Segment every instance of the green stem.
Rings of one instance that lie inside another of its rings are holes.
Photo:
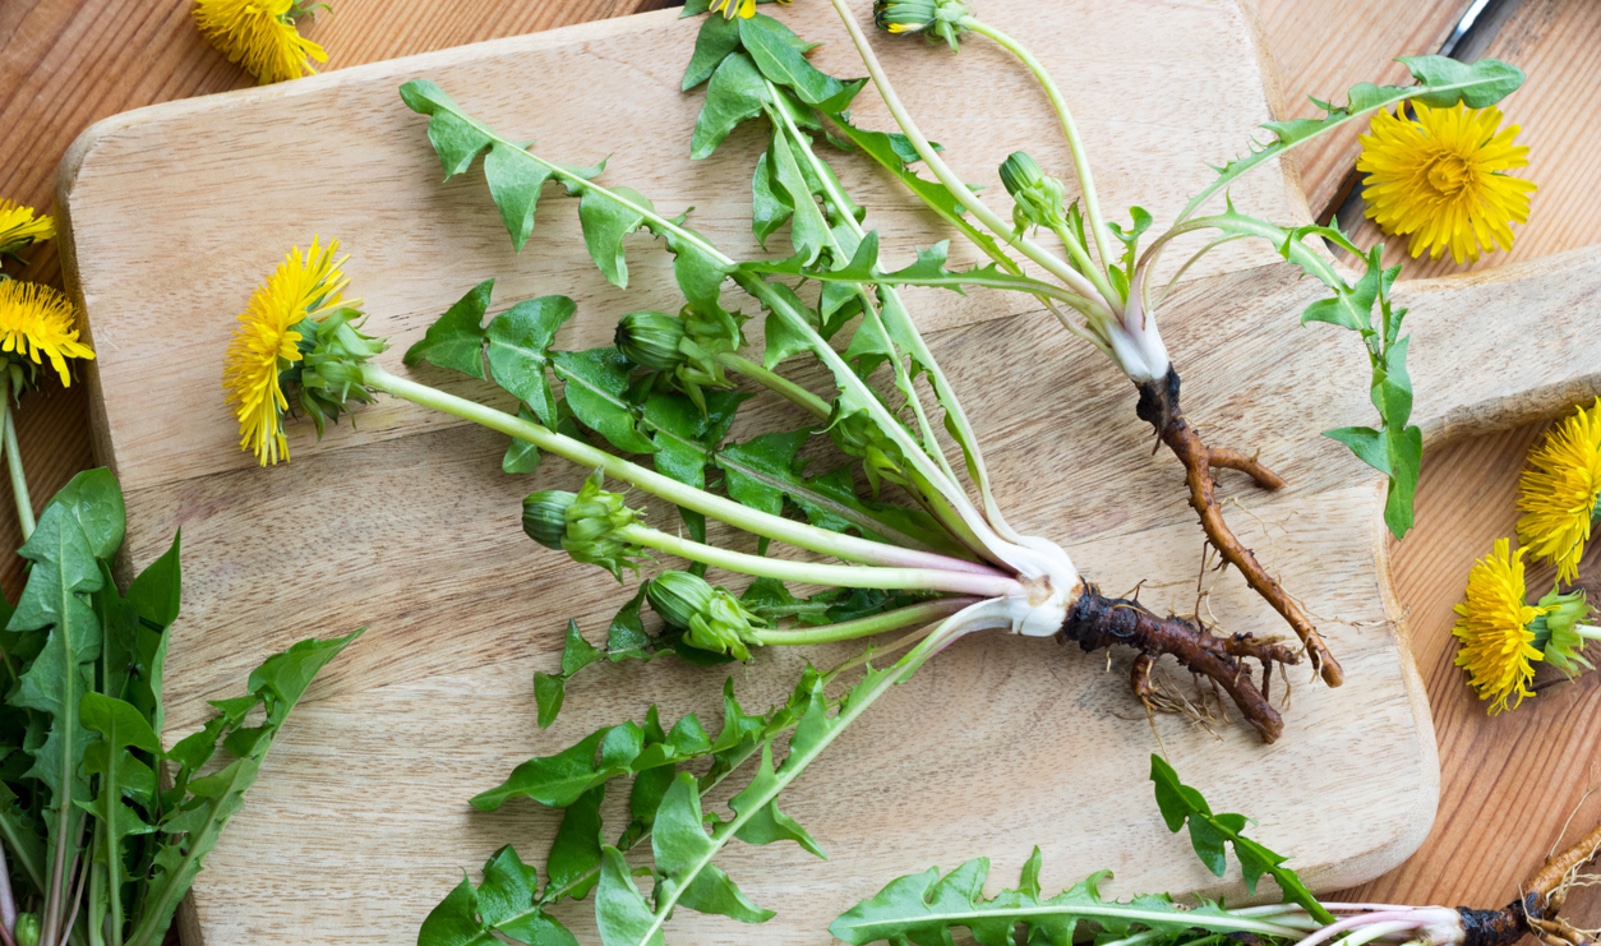
[[[855,588],[917,591],[922,590],[971,595],[989,598],[1023,594],[1023,588],[1019,581],[996,572],[978,574],[971,570],[954,571],[929,568],[896,568],[795,561],[733,551],[698,542],[635,523],[614,530],[613,534],[623,541],[730,571],[782,581]]]
[[[1579,623],[1572,626],[1574,630],[1580,637],[1590,640],[1601,640],[1601,627],[1593,625]]]
[[[1007,34],[968,15],[962,19],[961,25],[992,40],[1013,54],[1033,73],[1058,115],[1064,136],[1070,147],[1081,190],[1090,229],[1103,266],[1110,266],[1115,257],[1110,254],[1111,241],[1101,212],[1086,152],[1074,121],[1064,99],[1049,73],[1027,48]],[[1099,272],[1092,268],[1089,272]]]
[[[25,543],[37,527],[24,471],[17,437],[13,403],[20,395],[20,385],[13,384],[9,397],[0,393],[0,423],[3,427],[3,447],[6,457],[21,533]]]
[[[894,685],[909,677],[931,656],[963,630],[950,618],[938,630],[928,636],[890,668],[865,687],[853,691],[825,731],[799,751],[793,751],[778,769],[766,791],[753,798],[730,819],[720,823],[712,835],[713,842],[699,858],[678,875],[670,893],[656,904],[651,925],[634,941],[641,944],[653,941],[685,891],[693,887],[693,881],[751,818],[767,810],[768,805],[862,713]]]
[[[1078,239],[1061,221],[1057,221],[1049,228],[1055,234],[1084,274],[1093,281],[1100,292],[1109,299],[1119,298],[1105,275],[1089,257],[1087,250]]]
[[[1104,297],[1091,282],[1064,260],[1023,236],[1013,234],[1010,226],[963,183],[939,155],[918,128],[900,101],[879,61],[843,0],[831,0],[889,111],[924,163],[952,195],[999,238],[1011,245],[1084,297],[1096,303],[1102,317],[1111,318],[1116,310],[1111,300]]]
[[[362,366],[362,383],[373,389],[468,420],[526,442],[588,469],[601,469],[604,474],[663,499],[753,533],[808,550],[873,565],[973,571],[981,566],[939,554],[901,548],[863,538],[834,532],[754,510],[726,498],[697,489],[521,418],[392,374],[372,363]]]
[[[977,603],[979,599],[972,597],[949,597],[921,603],[854,620],[814,626],[783,629],[756,629],[749,635],[751,641],[766,646],[799,646],[853,640],[947,617],[968,606]]]
[[[831,416],[831,407],[829,403],[804,388],[751,360],[734,353],[723,353],[716,356],[716,361],[725,368],[752,379],[803,408],[819,419],[826,420]]]

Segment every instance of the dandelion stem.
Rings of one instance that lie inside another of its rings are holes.
[[[5,454],[23,540],[27,541],[36,527],[36,523],[21,457],[16,431],[13,404],[21,393],[20,385],[13,384],[9,397],[0,394],[0,423],[3,427],[3,447]]]
[[[850,561],[893,567],[967,572],[989,576],[1002,576],[996,569],[940,554],[909,549],[846,534],[842,534],[748,508],[732,500],[684,484],[585,443],[507,413],[392,374],[372,363],[362,366],[362,382],[373,389],[477,423],[533,445],[586,468],[599,469],[606,475],[685,508],[698,512],[758,535]]]
[[[1064,99],[1049,73],[1027,48],[1007,34],[968,15],[962,19],[961,25],[996,42],[1020,60],[1034,75],[1050,101],[1059,118],[1064,136],[1069,144],[1081,189],[1090,231],[1103,266],[1109,266],[1115,257],[1111,255],[1107,229],[1102,216],[1086,153],[1075,123]]]
[[[721,353],[715,359],[726,369],[748,377],[803,408],[817,418],[825,420],[831,415],[831,406],[828,402],[800,386],[755,362],[734,353]]]
[[[977,603],[979,599],[971,597],[948,597],[892,610],[868,617],[823,625],[782,629],[755,629],[749,633],[750,640],[765,646],[798,646],[852,640],[922,623],[938,620]]]
[[[759,577],[822,585],[870,589],[924,590],[994,597],[1024,594],[1024,589],[1017,580],[997,573],[976,574],[968,570],[957,571],[929,568],[898,568],[795,561],[733,551],[698,542],[635,523],[615,530],[615,536],[623,541],[727,570]]]
[[[1580,623],[1573,625],[1573,630],[1581,637],[1590,640],[1601,640],[1601,627]]]

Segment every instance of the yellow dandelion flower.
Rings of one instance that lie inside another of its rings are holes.
[[[1528,459],[1528,465],[1520,477],[1517,505],[1521,513],[1517,525],[1518,540],[1530,549],[1536,558],[1557,564],[1559,581],[1570,582],[1577,577],[1578,564],[1590,535],[1601,494],[1601,398],[1588,410],[1582,408],[1550,430]]]
[[[227,351],[223,381],[230,405],[238,404],[236,414],[241,430],[241,449],[252,450],[263,467],[290,458],[282,426],[283,415],[289,406],[281,385],[280,374],[302,358],[298,345],[303,336],[292,328],[307,318],[318,318],[344,303],[341,292],[347,281],[339,267],[344,260],[334,258],[339,242],[333,241],[323,249],[315,239],[304,255],[297,246],[253,294]]]
[[[75,328],[77,309],[63,293],[49,286],[13,280],[2,280],[0,284],[0,350],[37,365],[42,364],[41,356],[48,357],[64,386],[70,386],[71,380],[66,360],[73,358],[94,359],[94,352],[78,340],[79,331]]]
[[[1459,618],[1452,632],[1461,642],[1454,664],[1465,669],[1481,700],[1493,700],[1488,711],[1493,716],[1518,704],[1533,693],[1527,686],[1533,676],[1532,662],[1544,660],[1541,651],[1532,645],[1536,635],[1529,626],[1549,609],[1527,604],[1522,547],[1511,554],[1508,539],[1497,539],[1491,554],[1477,561],[1470,573],[1464,602],[1457,604],[1454,609]]]
[[[748,19],[755,16],[756,0],[712,0],[707,11],[713,13],[722,12],[726,19],[732,20],[736,16]],[[792,0],[777,0],[778,3],[785,4],[792,2]]]
[[[300,12],[293,0],[197,0],[193,15],[199,29],[209,42],[227,55],[230,62],[239,63],[263,85],[316,73],[309,61],[326,62],[327,56],[321,45],[300,36],[294,23]]]
[[[1365,212],[1386,234],[1410,236],[1409,254],[1416,259],[1426,248],[1433,260],[1448,248],[1455,263],[1478,260],[1482,249],[1510,248],[1514,239],[1510,224],[1527,222],[1533,182],[1505,175],[1506,170],[1527,166],[1527,147],[1512,144],[1520,126],[1498,131],[1502,116],[1498,108],[1469,109],[1464,105],[1438,109],[1414,103],[1416,120],[1383,111],[1374,116],[1369,133],[1360,137],[1363,150],[1356,168],[1365,173],[1363,197],[1368,206]]]
[[[17,204],[9,200],[0,199],[0,253],[11,253],[36,243],[52,239],[56,233],[53,218],[47,215],[37,215],[33,208]]]

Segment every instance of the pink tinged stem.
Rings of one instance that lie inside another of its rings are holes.
[[[17,912],[13,888],[9,876],[9,868],[3,844],[0,844],[0,938],[4,939],[8,946],[14,946],[12,932],[15,928]]]
[[[1372,923],[1395,921],[1409,921],[1421,926],[1425,924],[1426,920],[1418,916],[1418,910],[1407,909],[1382,912],[1363,913],[1348,917],[1326,926],[1298,941],[1294,946],[1315,946],[1330,939],[1341,932]]]

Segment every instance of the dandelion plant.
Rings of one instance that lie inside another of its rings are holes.
[[[1079,195],[1068,202],[1066,187],[1023,151],[1012,154],[998,171],[1014,207],[1009,221],[958,176],[946,156],[920,132],[845,0],[831,0],[899,130],[893,136],[855,126],[849,114],[850,96],[810,99],[802,89],[779,91],[772,110],[807,115],[811,134],[842,139],[896,176],[917,197],[993,261],[987,266],[953,273],[931,264],[918,273],[886,273],[886,283],[922,284],[917,277],[937,269],[943,283],[1031,293],[1071,332],[1101,350],[1137,387],[1136,412],[1184,465],[1188,497],[1210,543],[1291,626],[1326,683],[1339,686],[1344,674],[1304,609],[1235,537],[1220,511],[1213,470],[1241,470],[1266,489],[1280,488],[1284,481],[1250,454],[1207,445],[1180,406],[1180,378],[1157,328],[1157,314],[1179,277],[1215,247],[1248,237],[1270,241],[1284,258],[1325,284],[1333,295],[1308,307],[1301,321],[1333,324],[1359,333],[1370,363],[1372,400],[1381,415],[1378,428],[1348,427],[1325,432],[1389,478],[1385,520],[1397,537],[1409,530],[1423,439],[1409,422],[1412,394],[1405,366],[1407,339],[1399,334],[1405,310],[1392,307],[1389,291],[1399,269],[1382,267],[1379,247],[1364,252],[1333,226],[1288,226],[1256,218],[1236,208],[1226,193],[1234,180],[1290,150],[1370,113],[1410,102],[1418,108],[1489,105],[1519,87],[1524,76],[1518,69],[1488,58],[1470,66],[1438,56],[1402,57],[1417,84],[1409,87],[1353,86],[1344,105],[1316,101],[1324,116],[1267,123],[1271,139],[1218,169],[1217,178],[1192,198],[1165,230],[1158,230],[1148,210],[1131,206],[1126,225],[1108,216],[1096,191],[1085,141],[1056,82],[1023,43],[983,20],[963,0],[875,0],[874,22],[889,34],[926,36],[956,49],[973,34],[1004,48],[1031,74],[1051,103],[1070,150]],[[756,93],[735,78],[761,62],[768,19],[756,14],[734,26],[707,19],[697,48],[721,51],[728,73],[691,70],[685,88],[708,78],[706,115],[755,114],[753,104],[740,113],[738,103]],[[1352,255],[1365,271],[1354,283],[1332,264],[1320,241]],[[1175,271],[1158,267],[1170,244],[1202,240]],[[830,266],[806,262],[800,271],[825,280]],[[1056,238],[1060,251],[1034,239],[1041,232]],[[756,190],[760,207],[763,169],[758,166]],[[1496,178],[1503,191],[1516,185]]]

